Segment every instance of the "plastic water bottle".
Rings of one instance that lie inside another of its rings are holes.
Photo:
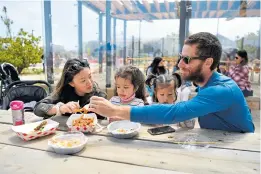
[[[24,123],[24,103],[21,101],[15,100],[17,101],[13,101],[10,103],[10,107],[12,111],[13,124],[14,126],[23,125]]]

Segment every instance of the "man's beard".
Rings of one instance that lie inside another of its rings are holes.
[[[191,71],[189,76],[183,78],[185,79],[183,80],[190,81],[197,83],[201,83],[204,82],[205,79],[201,71],[202,69],[203,63],[202,63],[200,64],[199,64],[195,71]]]

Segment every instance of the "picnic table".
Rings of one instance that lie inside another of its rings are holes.
[[[0,110],[0,164],[1,174],[32,173],[38,174],[55,173],[69,174],[76,173],[128,173],[133,173],[137,174],[142,173],[158,174],[163,173],[232,173],[260,173],[260,110],[252,111],[253,118],[256,129],[255,133],[234,133],[223,131],[201,129],[197,126],[192,130],[177,128],[175,133],[153,136],[146,132],[152,126],[146,125],[142,125],[139,135],[131,139],[118,139],[114,138],[104,129],[100,132],[90,134],[86,134],[88,141],[84,150],[74,155],[60,155],[55,153],[52,149],[48,148],[47,142],[53,135],[48,136],[26,142],[21,139],[11,130],[12,122],[11,111]],[[65,131],[65,124],[66,117],[60,117],[60,129],[57,133]]]

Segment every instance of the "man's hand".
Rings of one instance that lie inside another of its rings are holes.
[[[88,111],[94,112],[100,115],[107,117],[114,117],[117,110],[117,106],[112,104],[111,102],[101,97],[100,97],[95,96],[91,97]]]

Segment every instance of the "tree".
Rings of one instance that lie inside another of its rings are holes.
[[[11,38],[9,37],[4,38],[0,38],[0,63],[5,62],[7,62],[13,64],[17,69],[19,73],[21,73],[23,69],[29,67],[31,63],[32,64],[39,63],[41,62],[41,57],[43,53],[43,49],[39,46],[39,44],[41,37],[36,37],[31,34],[30,34],[22,29],[21,28],[16,37]]]
[[[13,24],[13,21],[8,17],[7,13],[7,9],[4,5],[2,11],[4,12],[4,16],[1,16],[1,20],[2,20],[7,29],[6,33],[7,37],[10,36],[8,37],[12,37],[11,32],[11,24]]]
[[[258,45],[259,39],[259,34],[257,30],[257,33],[252,33],[254,32],[249,33],[243,37],[245,39],[243,39],[238,36],[236,38],[237,47],[240,48],[241,48],[242,43],[243,45],[243,49],[245,49],[246,50],[248,54],[250,59],[259,58],[258,54],[258,50],[259,44]]]

